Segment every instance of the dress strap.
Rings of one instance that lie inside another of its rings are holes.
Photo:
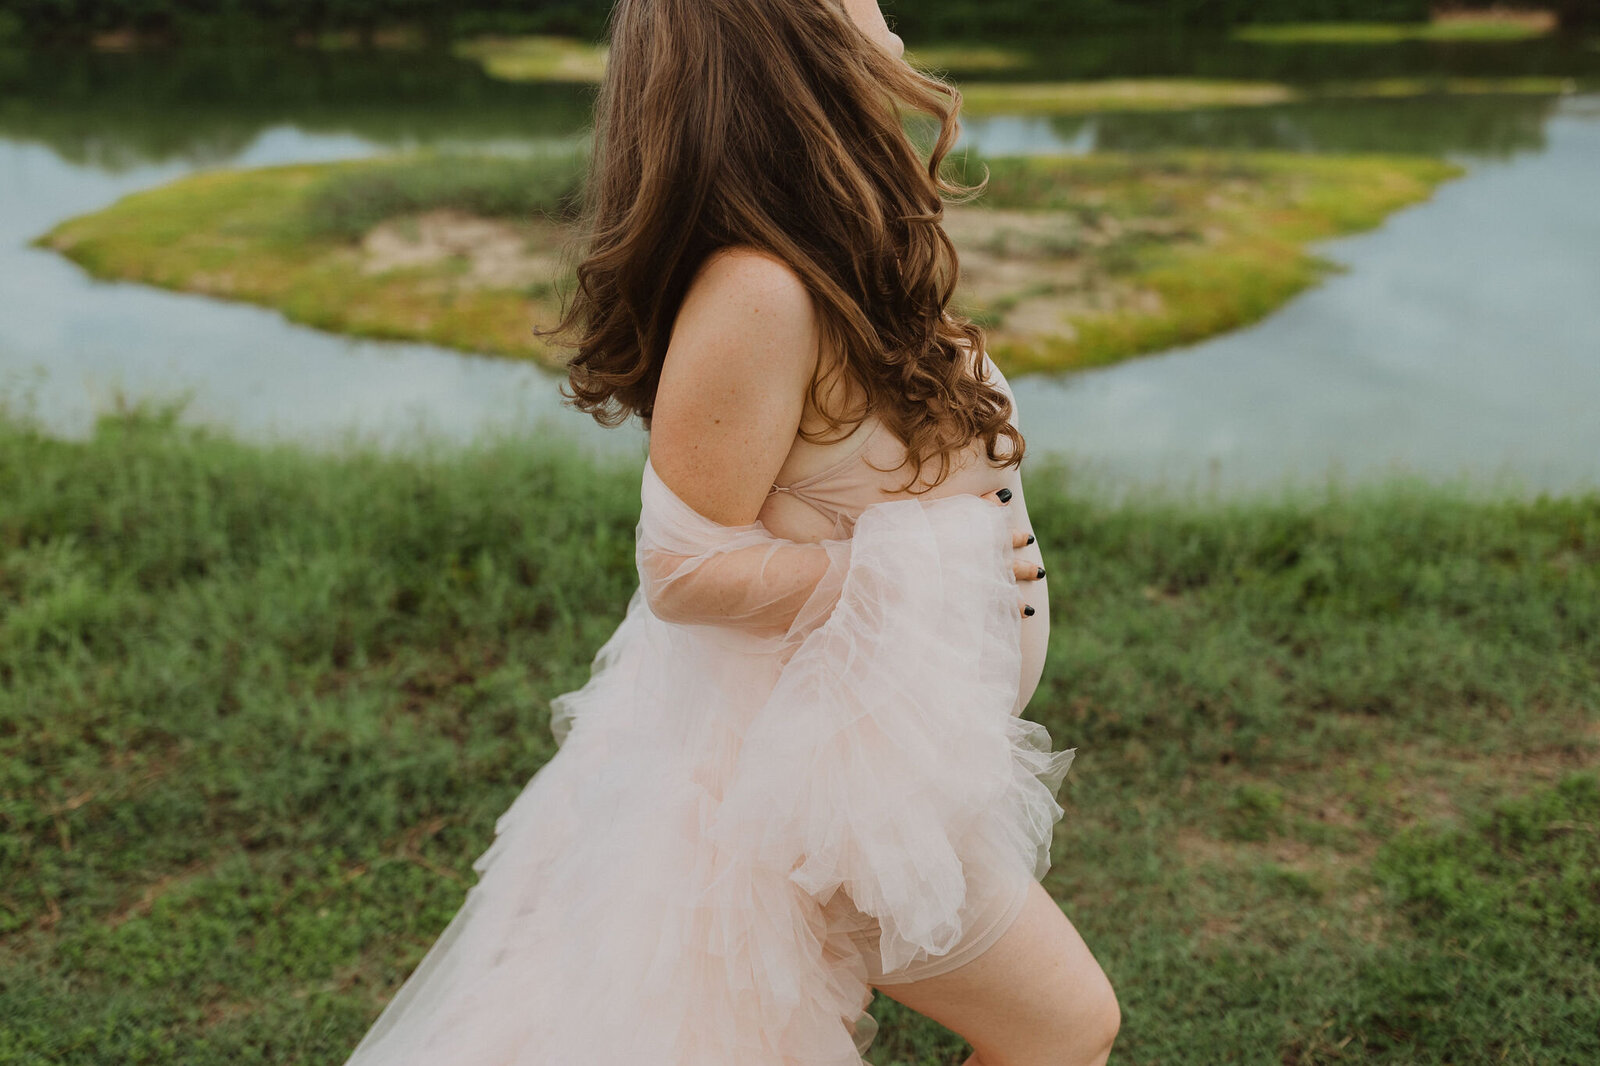
[[[859,426],[855,433],[859,438],[846,454],[822,470],[787,484],[773,484],[769,489],[768,496],[778,492],[786,493],[806,504],[834,522],[837,530],[844,532],[849,530],[853,524],[853,515],[834,506],[808,491],[838,474],[859,457],[881,425],[881,421],[868,414],[872,424],[863,431]]]
[[[822,501],[796,486],[786,486],[774,485],[769,491],[769,496],[775,493],[785,493],[807,505],[835,523],[836,528],[842,531],[848,530],[853,523],[853,516]]]

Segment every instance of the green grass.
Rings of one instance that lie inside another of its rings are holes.
[[[1526,76],[1510,78],[1421,77],[1396,77],[1344,83],[1330,83],[1321,88],[1319,95],[1325,98],[1405,98],[1425,96],[1556,96],[1568,94],[1592,87],[1592,82],[1573,78],[1542,76]]]
[[[976,115],[997,114],[1030,114],[1059,115],[1114,111],[1160,111],[1239,106],[1260,106],[1285,103],[1300,98],[1300,92],[1288,86],[1271,82],[1188,79],[1124,79],[1076,82],[971,82],[960,85],[964,113]]]
[[[922,70],[941,72],[992,72],[1012,70],[1027,66],[1033,60],[1027,51],[999,45],[970,42],[936,43],[930,42],[905,51],[904,58],[906,62]]]
[[[582,155],[519,160],[420,156],[389,160],[207,172],[130,196],[100,211],[59,224],[36,242],[64,253],[95,275],[261,303],[305,324],[360,336],[426,341],[454,348],[558,363],[563,352],[531,337],[530,327],[555,322],[560,293],[571,291],[568,220],[576,200]],[[1433,159],[1185,152],[1089,158],[990,158],[992,188],[972,211],[994,208],[1035,213],[1030,225],[1066,234],[1033,249],[1040,273],[1026,289],[995,288],[976,270],[958,295],[965,309],[994,330],[992,353],[1009,369],[1064,369],[1108,363],[1214,335],[1261,318],[1321,278],[1329,266],[1306,249],[1310,242],[1373,227],[1395,210],[1422,200],[1460,168]],[[466,253],[377,270],[359,240],[376,224],[442,209],[505,222],[504,233],[541,259],[532,277],[478,277]],[[1004,245],[1003,225],[957,242]],[[974,156],[950,161],[957,172],[983,173]],[[1041,317],[1018,305],[1042,299],[1049,313]],[[1110,292],[1111,306],[1084,297]]]
[[[1589,82],[1567,77],[1528,76],[1520,77],[1398,77],[1324,83],[1310,90],[1267,81],[1212,81],[1197,79],[1142,79],[1030,83],[974,82],[962,85],[963,113],[974,115],[1070,115],[1110,112],[1178,111],[1232,107],[1256,107],[1331,99],[1406,98],[1427,96],[1532,95],[1564,95],[1590,86]]]
[[[357,239],[379,223],[394,217],[442,207],[488,218],[524,219],[539,216],[568,221],[577,214],[587,159],[585,151],[567,155],[522,158],[438,156],[427,155],[335,168],[308,190],[300,209],[310,235]]]
[[[456,43],[451,50],[459,57],[478,61],[489,75],[506,80],[518,81],[598,83],[603,76],[607,50],[604,45],[583,39],[544,35],[506,37],[480,37]]]
[[[170,416],[139,414],[105,420],[90,441],[62,442],[0,419],[0,1018],[0,1064],[338,1064],[459,905],[498,814],[552,752],[546,701],[580,683],[632,591],[638,467],[585,464],[563,445],[510,440],[402,458],[253,447],[173,427]],[[1125,1013],[1117,1063],[1593,1063],[1600,1054],[1600,884],[1600,496],[1488,503],[1409,483],[1216,505],[1100,501],[1061,467],[1035,461],[1027,473],[1031,514],[1052,574],[1052,635],[1045,677],[1028,713],[1080,754],[1067,783],[1048,884],[1113,978]],[[964,1057],[959,1039],[879,998],[879,1065],[953,1066]]]
[[[1600,1030],[1595,1026],[1593,1004],[1600,986],[1600,777],[1571,776],[1552,788],[1499,802],[1475,815],[1467,826],[1409,828],[1381,850],[1376,867],[1379,879],[1401,906],[1414,943],[1395,946],[1380,960],[1388,987],[1363,1006],[1391,1033],[1415,1034],[1458,1061],[1506,1057],[1535,1048],[1537,1061],[1571,1060],[1577,1047],[1600,1058]],[[1501,1026],[1505,1018],[1543,1017],[1542,1028],[1509,1035]],[[1451,960],[1478,957],[1498,964],[1484,971],[1465,973]],[[1399,1042],[1384,1032],[1381,1045],[1391,1049]]]
[[[1337,22],[1261,24],[1241,26],[1233,32],[1236,39],[1263,44],[1334,44],[1367,45],[1399,43],[1409,41],[1465,41],[1502,42],[1527,40],[1543,36],[1550,32],[1550,27],[1539,20],[1485,17],[1459,17],[1423,23],[1383,23]]]

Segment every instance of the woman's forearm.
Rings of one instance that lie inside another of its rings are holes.
[[[642,548],[638,554],[642,590],[650,611],[663,620],[679,624],[712,625],[746,630],[777,638],[809,628],[825,614],[831,598],[835,598],[849,555],[849,540],[803,543],[767,536],[755,541],[694,555],[654,548]]]

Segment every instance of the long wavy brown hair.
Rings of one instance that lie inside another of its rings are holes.
[[[610,15],[608,67],[596,101],[594,139],[579,231],[576,295],[551,335],[579,333],[562,395],[603,424],[616,425],[637,413],[648,425],[672,326],[695,271],[714,250],[735,245],[759,249],[789,265],[814,297],[825,347],[841,357],[820,366],[810,385],[810,404],[834,431],[846,420],[821,406],[822,390],[832,373],[848,374],[869,411],[905,443],[914,485],[929,459],[939,459],[935,486],[949,474],[954,453],[981,437],[990,463],[1020,464],[1025,442],[1010,421],[1010,399],[980,373],[985,334],[975,322],[948,309],[959,275],[957,252],[942,225],[946,197],[961,203],[986,187],[946,181],[940,166],[959,134],[960,94],[952,84],[916,70],[866,35],[836,0],[618,0]],[[903,127],[901,105],[937,119],[940,133],[925,162]]]

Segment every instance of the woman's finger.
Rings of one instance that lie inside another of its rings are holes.
[[[1013,548],[1019,549],[1033,543],[1033,535],[1022,530],[1017,529],[1012,531],[1012,536]]]
[[[999,506],[1005,505],[1011,498],[1012,494],[1010,489],[1003,487],[992,491],[981,494],[981,498],[985,499]]]
[[[1018,581],[1037,580],[1044,577],[1045,571],[1043,567],[1027,560],[1013,560],[1013,567],[1015,575]]]

